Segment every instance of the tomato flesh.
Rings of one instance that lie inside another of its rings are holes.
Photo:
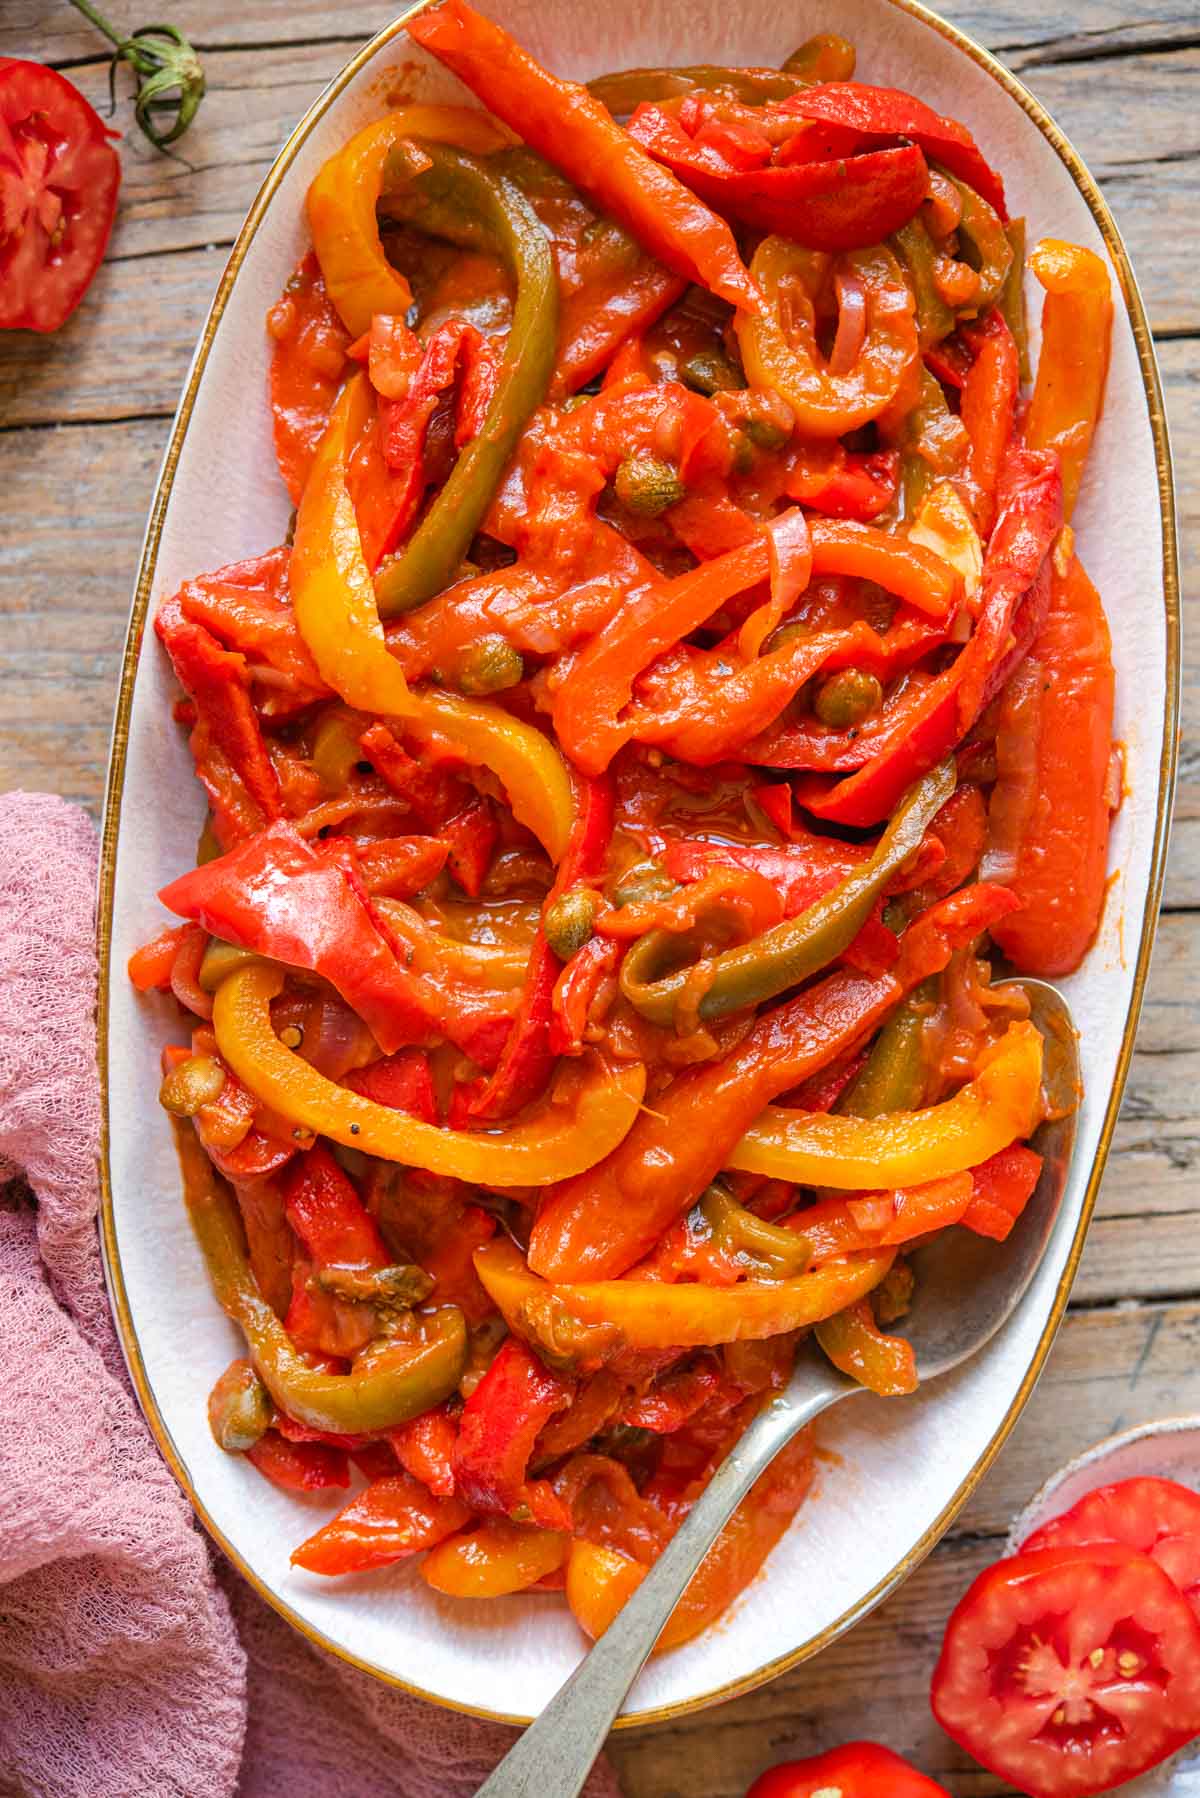
[[[949,1798],[945,1788],[926,1777],[889,1749],[870,1742],[853,1742],[807,1760],[784,1763],[763,1773],[750,1788],[745,1798],[838,1798]]]
[[[949,1621],[931,1692],[932,1710],[944,1729],[986,1767],[1036,1798],[1087,1798],[1149,1769],[1200,1731],[1200,1627],[1187,1602],[1156,1562],[1120,1544],[1097,1544],[1023,1553],[985,1569],[960,1602]]]
[[[1022,1544],[1023,1552],[1097,1542],[1115,1542],[1140,1551],[1158,1563],[1189,1602],[1200,1620],[1200,1494],[1166,1478],[1139,1477],[1106,1485],[1087,1494],[1067,1512],[1041,1526]]]
[[[59,327],[80,302],[105,252],[114,217],[120,176],[119,161],[102,120],[74,86],[54,71],[37,63],[0,58],[0,328],[26,328],[46,333]]]

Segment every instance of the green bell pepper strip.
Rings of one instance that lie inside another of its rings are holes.
[[[513,181],[470,155],[431,141],[421,146],[431,165],[408,184],[388,192],[389,206],[421,230],[471,248],[486,248],[500,255],[513,273],[517,290],[512,322],[498,375],[497,389],[478,435],[462,451],[445,485],[403,550],[379,569],[374,583],[380,616],[388,618],[413,609],[443,590],[455,578],[529,417],[546,394],[553,370],[557,339],[558,285],[548,240],[530,203]]]
[[[698,1017],[704,1021],[770,999],[829,964],[845,951],[866,921],[874,905],[904,863],[917,850],[933,817],[956,788],[954,760],[948,759],[912,786],[872,855],[843,882],[796,917],[784,921],[745,944],[721,952],[703,964],[709,981],[698,1003]],[[638,939],[625,958],[621,973],[621,991],[638,1012],[660,1026],[674,1023],[678,1007],[702,976],[694,964],[662,973],[664,961],[678,951],[679,939],[657,929]]]
[[[1027,382],[1032,378],[1032,372],[1024,291],[1024,279],[1026,252],[1026,225],[1023,217],[1009,220],[1005,226],[1005,233],[1012,251],[1013,258],[998,303],[1001,311],[1017,345],[1019,360],[1019,376],[1022,383]]]
[[[980,278],[979,290],[967,309],[970,316],[978,316],[1000,300],[1015,256],[999,214],[971,187],[942,168],[941,172],[953,183],[962,198],[963,209],[958,228],[960,239],[971,254],[963,258],[975,268]]]
[[[219,1180],[190,1125],[175,1123],[187,1208],[220,1305],[244,1332],[254,1366],[276,1405],[290,1417],[310,1428],[341,1434],[372,1433],[398,1426],[444,1400],[456,1387],[466,1364],[468,1347],[465,1321],[458,1307],[448,1307],[419,1317],[416,1337],[386,1338],[360,1353],[348,1374],[331,1374],[310,1368],[259,1289],[247,1256],[238,1211],[227,1186]]]
[[[812,1259],[812,1243],[797,1230],[782,1228],[763,1219],[739,1204],[721,1183],[715,1181],[700,1198],[699,1207],[715,1236],[727,1246],[767,1265],[773,1278],[792,1278],[806,1271]]]
[[[926,1070],[923,1054],[923,1026],[937,988],[937,980],[929,979],[902,1001],[881,1029],[862,1068],[834,1108],[839,1114],[863,1118],[920,1108],[924,1095]]]
[[[731,91],[743,102],[751,105],[782,101],[797,92],[807,83],[797,74],[768,68],[728,68],[711,65],[637,68],[604,74],[587,83],[588,91],[616,117],[629,115],[642,103],[656,104],[700,90],[726,89]]]
[[[889,243],[907,271],[914,294],[920,348],[923,353],[952,333],[956,323],[955,313],[940,296],[934,280],[934,267],[938,254],[923,219],[916,215],[891,235]]]

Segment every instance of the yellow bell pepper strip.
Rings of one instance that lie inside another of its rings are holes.
[[[342,1434],[380,1431],[399,1424],[440,1402],[456,1387],[467,1360],[466,1325],[458,1307],[448,1307],[414,1318],[412,1335],[382,1338],[356,1356],[350,1373],[336,1374],[313,1369],[299,1352],[261,1292],[247,1258],[241,1221],[229,1188],[217,1175],[190,1126],[176,1122],[174,1128],[184,1180],[185,1202],[220,1305],[243,1330],[256,1370],[277,1406],[291,1418],[313,1429]]]
[[[457,145],[482,156],[505,146],[511,140],[500,126],[484,114],[469,108],[416,105],[397,110],[363,128],[323,165],[309,188],[306,205],[309,227],[326,288],[353,339],[369,330],[374,314],[405,315],[413,299],[407,280],[389,263],[380,239],[376,210],[382,191],[388,158],[399,145],[417,138]]]
[[[420,710],[399,664],[387,649],[347,480],[347,467],[352,449],[371,418],[372,392],[366,373],[353,375],[339,397],[318,448],[297,514],[290,572],[292,603],[297,626],[324,680],[346,703],[368,714],[411,717]]]
[[[882,1396],[900,1396],[916,1391],[919,1382],[912,1345],[902,1338],[882,1333],[878,1327],[869,1301],[864,1299],[817,1325],[815,1332],[819,1345],[833,1364],[872,1391]]]
[[[1061,459],[1066,519],[1071,517],[1088,451],[1100,415],[1110,355],[1113,309],[1108,268],[1098,254],[1076,245],[1046,238],[1035,247],[1031,259],[1032,270],[1046,293],[1042,317],[1042,340],[1036,381],[1024,429],[1030,447],[1056,449]]]
[[[876,903],[907,860],[916,853],[933,818],[953,792],[956,778],[953,761],[949,760],[913,785],[870,857],[837,886],[797,916],[781,922],[745,943],[693,964],[662,973],[664,961],[677,955],[676,941],[662,931],[649,931],[631,948],[621,967],[621,991],[638,1012],[659,1024],[672,1024],[700,977],[706,982],[696,1010],[701,1021],[717,1018],[748,1005],[761,1003],[796,985],[843,954],[868,919]]]
[[[292,602],[298,628],[327,684],[355,709],[373,715],[399,716],[451,736],[471,763],[492,767],[504,784],[517,819],[533,830],[556,861],[561,855],[570,829],[573,807],[569,777],[560,755],[544,734],[494,705],[432,690],[416,695],[387,647],[347,485],[346,468],[351,448],[370,417],[371,391],[366,375],[359,373],[344,388],[318,450],[298,513],[291,565]]]
[[[816,339],[814,299],[830,272],[831,260],[827,254],[805,249],[781,236],[769,236],[757,247],[750,270],[764,293],[765,309],[756,315],[740,311],[734,324],[749,384],[777,391],[793,410],[800,433],[816,437],[838,437],[879,417],[894,401],[920,352],[912,291],[894,254],[883,244],[844,253],[833,260],[833,269],[852,278],[866,298],[866,327],[862,345],[849,368],[836,370],[820,351]]]
[[[449,1596],[464,1598],[491,1598],[524,1590],[563,1567],[571,1547],[571,1538],[563,1533],[514,1523],[506,1519],[490,1518],[476,1526],[441,1541],[424,1560],[419,1572],[429,1586]]]
[[[440,981],[454,981],[473,986],[489,986],[508,991],[520,988],[524,983],[530,951],[498,943],[477,943],[459,940],[438,930],[412,906],[404,901],[383,897],[375,900],[374,907],[385,923],[391,936],[404,944],[411,958],[408,964],[415,974],[434,974]]]
[[[280,971],[261,965],[238,970],[226,980],[215,996],[213,1023],[222,1058],[254,1096],[296,1124],[369,1155],[487,1186],[544,1185],[567,1174],[583,1171],[611,1152],[633,1125],[644,1089],[645,1071],[639,1063],[612,1073],[596,1060],[565,1076],[567,1090],[548,1099],[537,1112],[504,1130],[474,1133],[438,1128],[336,1085],[283,1045],[271,1025],[270,1005],[284,984]]]
[[[462,0],[442,0],[411,19],[408,34],[452,70],[491,111],[564,173],[601,212],[625,226],[651,254],[677,273],[752,313],[760,309],[760,296],[742,262],[729,227],[638,146],[585,87],[555,78],[532,58],[509,35]]]
[[[561,1181],[542,1201],[530,1238],[530,1265],[552,1279],[605,1278],[621,1274],[652,1249],[663,1233],[707,1188],[745,1132],[771,1100],[823,1068],[871,1034],[911,988],[946,965],[955,948],[970,942],[1015,908],[1016,901],[1002,888],[977,885],[965,888],[921,914],[902,935],[898,961],[885,973],[867,974],[848,968],[838,969],[762,1016],[724,1059],[686,1070],[644,1110],[615,1152],[584,1175]]]
[[[609,1326],[627,1349],[642,1350],[693,1347],[764,1338],[811,1326],[864,1296],[885,1277],[896,1251],[887,1249],[834,1259],[813,1272],[778,1281],[748,1281],[721,1288],[695,1283],[667,1284],[656,1280],[618,1279],[579,1283],[547,1283],[531,1271],[513,1243],[497,1239],[476,1252],[474,1259],[478,1275],[514,1333],[539,1346],[535,1326],[548,1299],[582,1326]]]
[[[1040,1120],[1043,1043],[1040,1033],[1029,1022],[1015,1022],[981,1060],[976,1076],[944,1103],[922,1110],[892,1112],[869,1118],[768,1107],[727,1158],[728,1167],[766,1177],[851,1191],[914,1186],[973,1168],[1013,1142],[1027,1138]]]
[[[450,475],[407,544],[377,571],[375,585],[380,615],[390,618],[424,603],[452,582],[482,521],[526,422],[544,397],[554,368],[558,319],[558,284],[549,244],[534,209],[515,182],[483,162],[446,146],[426,146],[430,166],[410,183],[415,210],[406,213],[419,227],[445,232],[457,241],[484,241],[495,247],[517,283],[515,305],[491,400],[479,429],[462,448]]]

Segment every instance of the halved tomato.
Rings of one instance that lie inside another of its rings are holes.
[[[925,1776],[889,1749],[870,1742],[853,1742],[807,1760],[787,1762],[766,1771],[750,1788],[745,1798],[914,1798],[950,1798],[945,1789]]]
[[[1137,1477],[1103,1486],[1087,1494],[1068,1511],[1038,1528],[1021,1547],[1023,1552],[1095,1542],[1116,1542],[1140,1551],[1158,1563],[1189,1602],[1200,1620],[1200,1494],[1171,1480],[1149,1477]]]
[[[26,328],[46,333],[59,327],[80,302],[104,255],[115,213],[121,166],[103,121],[76,88],[60,74],[35,62],[0,57],[0,328]]]
[[[931,1706],[943,1728],[987,1768],[1035,1798],[1087,1798],[1149,1769],[1200,1731],[1200,1626],[1183,1596],[1154,1561],[1122,1545],[1098,1544],[1024,1553],[997,1563],[979,1576],[951,1615],[933,1680]]]

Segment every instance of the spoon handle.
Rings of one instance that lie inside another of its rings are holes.
[[[664,1551],[603,1636],[478,1791],[477,1798],[577,1798],[626,1695],[685,1588],[738,1503],[781,1448],[807,1423],[849,1391],[860,1390],[854,1382],[815,1361],[799,1367],[787,1390],[763,1409],[711,1480]]]

